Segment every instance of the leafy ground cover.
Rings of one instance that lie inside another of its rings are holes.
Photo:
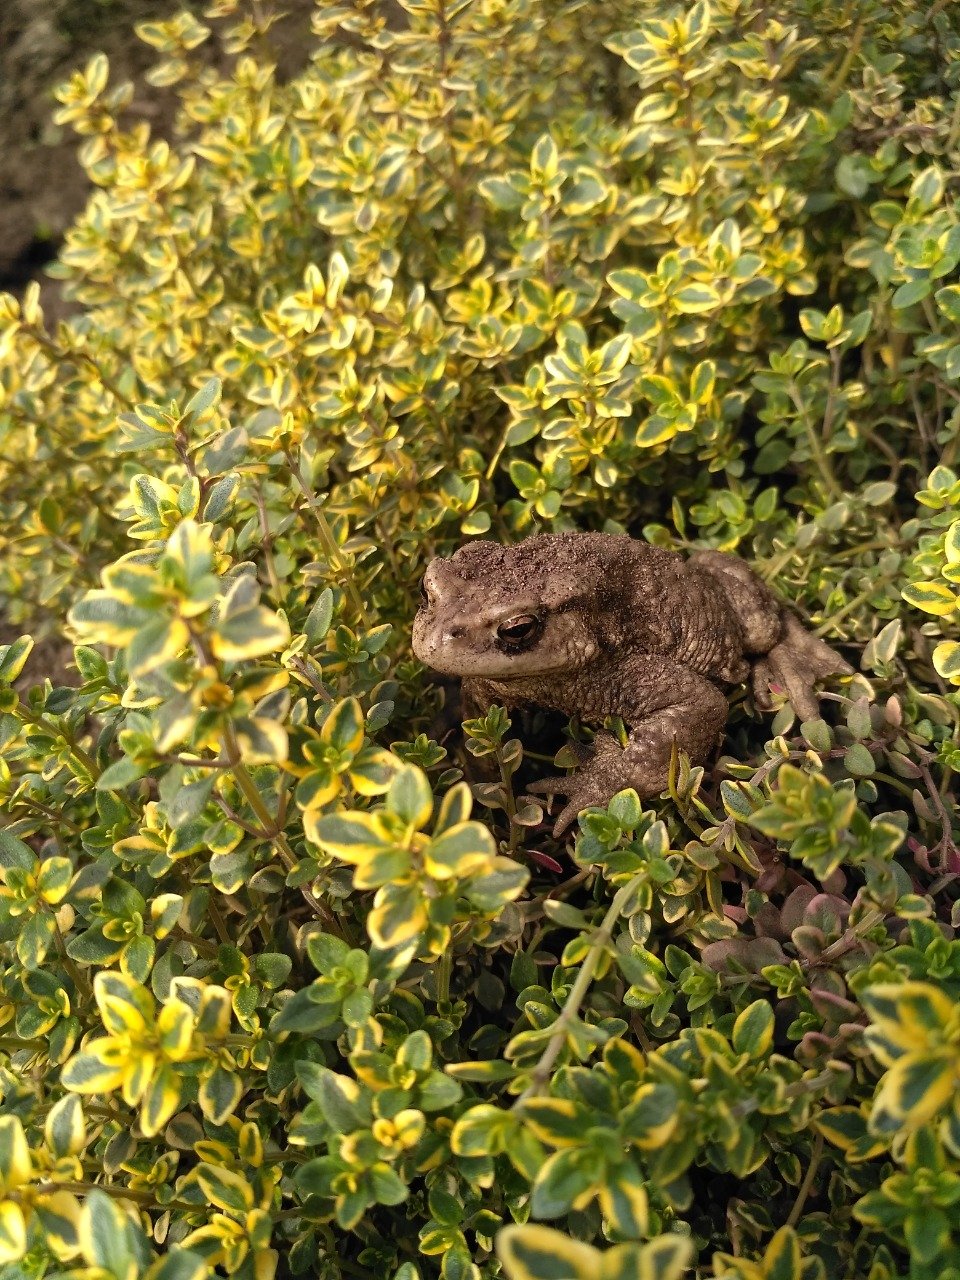
[[[960,653],[960,283],[960,25],[948,4],[731,0],[680,8],[637,0],[410,0],[317,6],[309,70],[281,86],[272,72],[269,4],[221,1],[140,29],[159,59],[149,76],[181,97],[176,137],[159,141],[126,114],[135,94],[96,57],[60,91],[59,123],[74,127],[95,192],[53,268],[77,314],[47,326],[34,291],[0,300],[0,598],[24,637],[0,651],[0,1280],[204,1280],[208,1275],[541,1280],[841,1280],[931,1280],[960,1275],[960,959],[955,794]],[[813,722],[734,698],[722,757],[703,768],[679,758],[668,793],[644,804],[624,792],[559,845],[522,789],[563,740],[544,720],[512,724],[501,710],[443,736],[444,691],[411,658],[408,635],[425,560],[471,538],[574,528],[616,530],[675,546],[737,549],[858,669]],[[28,667],[31,635],[74,642],[72,683],[56,685]],[[472,760],[494,767],[495,783],[465,781]]]

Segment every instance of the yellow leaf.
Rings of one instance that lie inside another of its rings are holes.
[[[158,1056],[155,1051],[134,1049],[129,1051],[124,1067],[121,1091],[124,1099],[129,1105],[136,1105],[145,1094],[157,1068]]]
[[[172,1061],[182,1061],[190,1052],[195,1026],[195,1021],[191,1008],[178,1000],[174,999],[165,1003],[157,1019],[157,1028],[162,1052],[165,1058]]]
[[[179,1079],[170,1068],[163,1068],[156,1075],[143,1097],[140,1115],[140,1125],[145,1136],[150,1137],[155,1135],[164,1127],[179,1105],[181,1094],[181,1084]]]
[[[94,980],[94,993],[104,1026],[111,1035],[140,1034],[146,1030],[152,1020],[154,1008],[154,999],[149,991],[133,979],[117,971],[99,971]]]
[[[933,650],[932,657],[933,665],[939,674],[953,683],[960,684],[960,643],[953,641],[945,641],[938,644]]]
[[[0,1116],[0,1191],[9,1191],[28,1182],[32,1176],[32,1163],[29,1149],[21,1121],[17,1116]]]
[[[22,1258],[26,1250],[26,1226],[20,1206],[8,1200],[0,1203],[0,1266],[16,1262]]]

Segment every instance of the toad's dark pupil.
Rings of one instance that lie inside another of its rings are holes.
[[[538,628],[539,620],[533,616],[526,616],[510,620],[499,627],[497,633],[499,639],[511,642],[521,642],[530,638]]]

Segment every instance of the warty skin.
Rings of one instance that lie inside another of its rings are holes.
[[[814,682],[828,675],[853,672],[840,656],[809,632],[742,559],[732,554],[708,551],[688,557],[617,534],[566,533],[537,535],[509,548],[486,540],[468,543],[451,557],[432,560],[422,580],[423,601],[413,627],[413,652],[430,668],[462,679],[465,704],[477,715],[494,703],[510,707],[541,706],[591,721],[619,715],[630,730],[626,748],[605,732],[597,733],[593,751],[573,774],[532,783],[533,793],[568,797],[554,827],[559,836],[588,805],[605,805],[617,791],[631,786],[644,798],[664,791],[674,742],[696,763],[709,759],[721,738],[729,709],[724,689],[749,678],[757,705],[768,707],[771,682],[785,689],[796,712],[805,720],[819,714]]]

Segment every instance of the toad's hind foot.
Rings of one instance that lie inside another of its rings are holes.
[[[790,703],[801,720],[816,719],[820,712],[814,685],[817,680],[833,674],[853,675],[853,668],[828,645],[806,630],[795,615],[784,609],[781,638],[767,653],[754,661],[751,671],[751,682],[754,699],[760,709],[771,710],[770,685],[775,684],[784,689]]]

